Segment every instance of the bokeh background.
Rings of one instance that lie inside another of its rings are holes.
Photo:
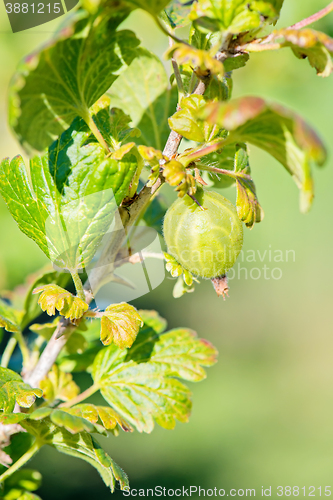
[[[257,488],[257,497],[262,487],[274,487],[279,486],[330,486],[332,482],[333,442],[333,371],[332,284],[333,140],[333,77],[321,79],[307,62],[296,59],[288,48],[281,51],[253,55],[247,66],[234,73],[234,97],[252,93],[288,105],[312,123],[326,142],[330,157],[325,168],[314,171],[316,195],[312,211],[306,217],[298,212],[298,190],[289,175],[272,157],[251,147],[251,165],[260,201],[265,211],[265,220],[251,231],[245,230],[244,256],[251,250],[256,252],[256,262],[239,262],[246,269],[269,267],[268,278],[246,279],[244,270],[231,283],[230,298],[224,302],[215,296],[210,282],[201,283],[194,293],[177,300],[172,298],[173,280],[167,279],[153,292],[133,302],[139,308],[155,308],[167,319],[170,327],[187,326],[214,343],[220,352],[218,364],[208,370],[208,379],[192,387],[194,403],[192,416],[188,424],[178,424],[173,432],[156,428],[151,435],[131,434],[101,440],[110,455],[128,472],[133,488],[164,486],[171,488],[194,485],[204,488]],[[41,469],[44,479],[40,494],[44,500],[81,498],[106,499],[110,495],[93,468],[81,461],[62,455],[50,448],[44,448],[29,465]],[[3,5],[0,9],[0,156],[14,156],[21,151],[7,127],[6,100],[8,83],[21,57],[50,37],[59,21],[12,35]],[[46,259],[38,247],[21,233],[0,199],[0,289],[11,289],[44,264]],[[136,30],[144,46],[162,56],[168,44],[149,17],[137,10],[126,22],[126,26]],[[325,0],[285,1],[278,27],[288,26],[327,5]],[[333,36],[333,14],[313,26]],[[284,262],[270,262],[269,251],[282,251]],[[272,279],[271,269],[281,268],[282,279]],[[234,201],[235,192],[229,188],[224,194]],[[285,257],[288,250],[294,250],[295,260],[289,252],[289,262]]]

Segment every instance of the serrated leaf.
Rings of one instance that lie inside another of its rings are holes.
[[[216,123],[230,131],[226,143],[248,142],[268,152],[280,162],[292,176],[301,192],[300,201],[300,208],[302,212],[308,211],[311,205],[313,197],[313,185],[310,168],[311,162],[321,166],[326,161],[326,151],[323,144],[315,132],[300,116],[288,109],[279,105],[269,103],[260,98],[250,96],[233,100],[228,103],[212,103],[208,105],[203,115],[203,119]]]
[[[182,43],[176,43],[164,54],[168,58],[173,57],[179,65],[187,65],[194,68],[194,70],[198,77],[204,78],[211,74],[214,75],[224,75],[224,68],[221,62],[214,58],[214,54],[210,53],[210,51],[198,49]]]
[[[43,311],[47,312],[48,316],[54,316],[56,310],[67,319],[71,319],[72,320],[81,318],[88,309],[89,307],[87,303],[80,298],[72,294],[66,290],[56,285],[44,285],[34,289],[33,293],[36,294],[41,292],[38,302]]]
[[[140,327],[143,325],[142,319],[136,309],[132,306],[126,303],[121,303],[108,306],[102,316],[101,321],[101,340],[104,345],[110,345],[112,342],[122,349],[131,347],[136,337]]]
[[[164,377],[163,370],[159,366],[146,363],[137,364],[131,361],[122,364],[104,374],[101,379],[94,381],[100,388],[102,396],[112,407],[141,432],[152,432],[154,425],[154,420],[164,428],[174,429],[176,419],[182,422],[187,422],[191,410],[190,391],[176,379]],[[104,350],[95,358],[99,361],[102,356]],[[113,349],[112,345],[106,349]]]
[[[157,333],[161,333],[166,329],[167,325],[167,321],[159,315],[157,311],[151,310],[139,310],[138,312],[145,325],[151,328]]]
[[[113,17],[111,8],[99,16],[89,16],[80,11],[70,20],[70,24],[56,35],[55,40],[50,42],[45,48],[25,58],[13,79],[10,89],[10,110],[9,114],[10,124],[20,142],[28,152],[33,150],[42,151],[50,145],[56,137],[69,127],[75,117],[80,116],[89,122],[89,109],[107,90],[132,61],[136,54],[135,50],[140,42],[131,31],[115,31],[117,23]]]
[[[103,450],[95,439],[87,432],[83,432],[76,434],[72,434],[64,428],[57,427],[50,419],[46,418],[42,420],[35,420],[27,419],[21,423],[27,431],[38,438],[40,442],[47,444],[68,455],[83,459],[97,469],[106,485],[109,486],[113,493],[116,480],[119,481],[121,489],[128,487],[128,483],[127,476]]]
[[[42,397],[43,391],[38,388],[31,388],[31,386],[23,382],[23,381],[19,374],[7,368],[0,367],[0,408],[4,413],[8,413],[12,412],[15,406],[15,401],[20,406],[24,408],[30,408],[35,401],[36,397]]]
[[[296,56],[301,59],[307,58],[311,66],[315,68],[319,76],[326,77],[330,75],[333,70],[333,64],[332,60],[333,52],[333,39],[324,33],[308,28],[299,30],[290,28],[287,28],[275,31],[270,35],[269,42],[265,43],[259,43],[257,47],[252,47],[256,50],[267,49],[271,47],[275,49],[286,47],[290,47]],[[252,50],[249,45],[249,50]]]
[[[216,351],[209,343],[195,338],[192,331],[180,329],[159,335],[150,328],[143,328],[132,348],[128,352],[122,351],[115,346],[111,346],[101,351],[96,358],[92,370],[93,381],[100,389],[102,395],[112,407],[141,432],[151,432],[155,421],[164,428],[174,428],[176,419],[182,422],[187,422],[191,408],[190,391],[173,376],[183,377],[187,380],[200,380],[204,377],[204,373],[200,365],[209,366],[215,362]]]
[[[123,431],[128,432],[133,432],[131,426],[118,414],[112,408],[104,406],[98,406],[91,404],[80,404],[71,408],[71,414],[84,418],[94,424],[98,424],[103,426],[106,430],[110,431],[116,429],[118,425]]]
[[[206,376],[205,370],[201,366],[211,366],[215,364],[217,360],[217,351],[211,343],[206,340],[197,338],[197,334],[192,330],[183,328],[179,328],[160,335],[158,341],[155,343],[150,360],[150,363],[158,364],[166,368],[168,376],[175,376],[190,381],[195,382],[203,380]]]
[[[74,381],[71,374],[62,372],[57,365],[53,365],[47,376],[41,381],[39,385],[43,392],[43,397],[46,401],[51,402],[56,400],[67,401],[72,399],[80,393],[80,389]]]
[[[90,130],[82,119],[75,119],[71,127],[49,148],[49,154],[42,157],[36,157],[31,160],[30,168],[33,190],[30,185],[22,158],[17,156],[10,163],[8,159],[1,161],[0,174],[0,191],[13,217],[22,231],[36,242],[51,261],[61,268],[76,269],[86,266],[92,258],[105,234],[109,230],[114,218],[117,207],[127,194],[131,182],[137,168],[137,159],[129,154],[120,161],[107,157],[104,150],[91,136]],[[96,108],[96,120],[109,109],[109,101],[104,99]]]
[[[55,284],[63,288],[66,287],[70,278],[70,273],[61,273],[53,270],[42,272],[40,272],[28,279],[26,291],[26,297],[24,303],[24,315],[21,322],[21,326],[22,330],[30,323],[34,320],[41,314],[39,305],[38,304],[38,299],[32,292],[36,287],[43,285],[51,284]]]
[[[212,125],[205,121],[198,121],[198,114],[202,108],[204,108],[206,101],[204,97],[196,94],[182,99],[181,104],[181,109],[171,116],[168,121],[171,129],[180,134],[188,140],[199,142],[207,142],[213,140],[220,130],[219,127]]]
[[[227,2],[223,0],[198,0],[198,2],[194,3],[192,8],[191,19],[196,21],[196,24],[201,27],[213,31],[226,31],[230,33],[236,34],[257,29],[262,27],[266,24],[276,23],[283,2],[279,0],[231,0]]]
[[[139,138],[133,140],[139,145],[144,145],[162,150],[167,140],[170,131],[168,126],[167,119],[175,110],[177,105],[178,95],[177,89],[173,88],[169,89],[169,80],[162,63],[156,56],[147,50],[140,48],[138,51],[138,55],[129,67],[118,79],[112,86],[108,94],[109,94],[113,106],[121,109],[132,118],[132,126],[136,127],[140,130],[141,134]]]

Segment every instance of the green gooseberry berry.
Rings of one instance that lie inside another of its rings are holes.
[[[221,195],[213,191],[206,191],[199,189],[195,196],[201,207],[190,197],[178,198],[167,211],[164,221],[164,236],[168,249],[168,253],[174,257],[182,266],[196,276],[211,279],[221,277],[233,266],[241,250],[243,242],[243,228],[235,207],[231,202]]]

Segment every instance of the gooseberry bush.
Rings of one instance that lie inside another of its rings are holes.
[[[307,26],[333,10],[333,4],[291,27],[275,29],[284,0],[173,0],[84,0],[50,41],[21,62],[9,88],[9,124],[29,160],[29,167],[21,155],[0,162],[0,192],[20,230],[37,243],[51,263],[12,292],[4,292],[0,301],[0,325],[6,332],[0,375],[1,486],[3,499],[38,499],[39,472],[21,468],[45,444],[63,453],[81,458],[95,467],[110,490],[128,488],[128,477],[98,443],[96,436],[136,431],[151,433],[155,422],[166,429],[173,429],[177,421],[187,422],[191,411],[191,393],[183,381],[197,382],[205,378],[204,368],[216,363],[217,349],[185,327],[166,331],[166,321],[153,310],[137,310],[125,301],[100,308],[95,294],[108,282],[123,283],[115,271],[125,263],[139,263],[148,257],[164,259],[167,271],[176,279],[174,297],[191,292],[200,278],[211,279],[216,292],[224,297],[228,294],[227,271],[232,267],[243,245],[243,225],[251,229],[264,218],[249,165],[248,144],[253,144],[277,158],[300,189],[300,210],[307,213],[313,200],[312,165],[325,163],[326,150],[314,130],[292,111],[258,96],[232,97],[233,72],[246,65],[255,52],[290,48],[297,58],[307,59],[319,76],[326,77],[332,72],[333,39]],[[142,47],[135,33],[121,27],[123,22],[137,8],[148,11],[165,36],[166,60],[170,60],[171,78],[157,55]],[[136,251],[136,237],[143,228],[152,228],[165,237],[166,253]],[[178,197],[168,208],[160,194],[166,184],[174,187]],[[91,385],[83,391],[72,377],[77,371],[91,374]],[[236,189],[236,206],[213,189],[232,186]],[[85,401],[99,391],[106,402],[101,406]],[[15,372],[12,354],[20,349],[22,366]]]

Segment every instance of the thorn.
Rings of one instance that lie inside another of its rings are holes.
[[[200,209],[204,211],[205,210],[206,210],[199,202],[194,196],[188,193],[187,193],[190,198],[200,207]]]
[[[201,176],[198,168],[195,168],[195,177],[196,181],[205,186],[207,186],[207,183],[203,180]]]

